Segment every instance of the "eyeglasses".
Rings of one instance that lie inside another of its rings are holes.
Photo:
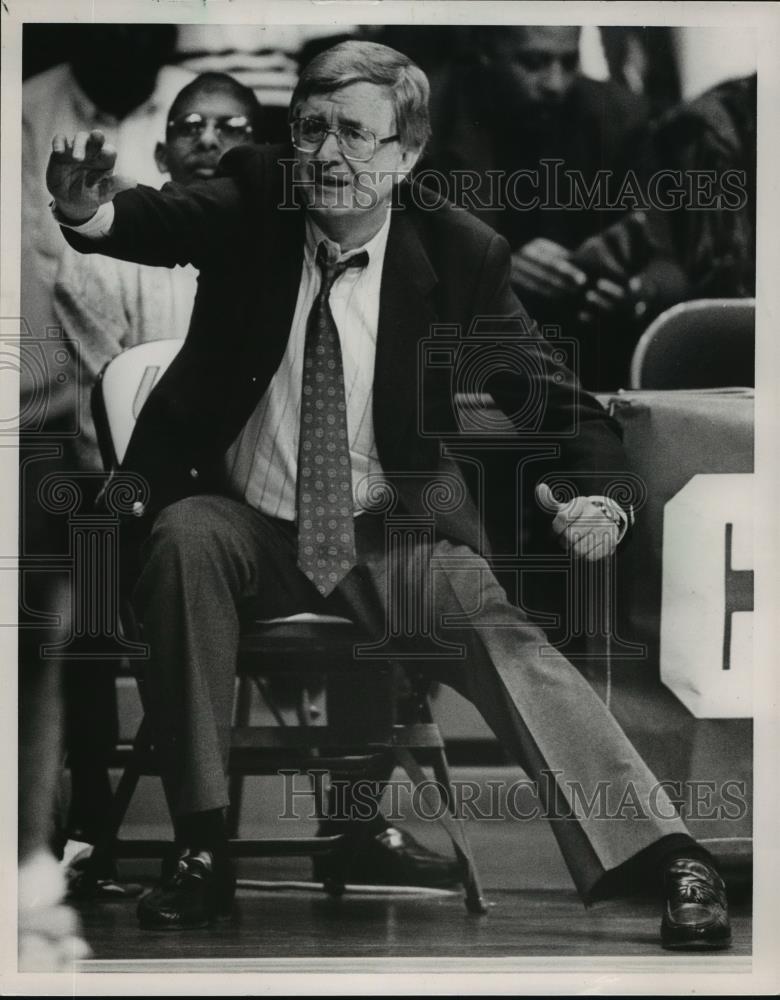
[[[347,125],[332,128],[319,119],[305,117],[294,119],[291,123],[291,134],[293,146],[303,152],[317,152],[329,134],[335,134],[341,154],[347,159],[358,162],[366,162],[374,156],[378,146],[400,139],[400,135],[396,134],[379,139],[372,131],[355,126]]]
[[[204,133],[209,123],[213,124],[214,130],[222,140],[239,139],[250,134],[252,130],[251,124],[246,116],[239,115],[205,118],[197,113],[192,113],[168,121],[167,128],[169,135],[177,138],[195,140],[200,138]]]

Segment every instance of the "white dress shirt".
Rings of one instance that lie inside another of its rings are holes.
[[[226,455],[228,478],[232,491],[252,506],[271,516],[292,521],[296,515],[296,488],[303,359],[307,321],[321,284],[321,274],[316,262],[316,248],[326,236],[307,215],[304,255],[300,286],[288,343],[281,364],[251,417]],[[384,224],[377,234],[362,247],[343,255],[341,260],[363,251],[368,253],[367,267],[347,269],[335,281],[328,300],[339,333],[344,373],[348,430],[355,509],[359,514],[358,485],[367,475],[381,474],[374,432],[372,402],[381,279],[391,214],[388,210]]]

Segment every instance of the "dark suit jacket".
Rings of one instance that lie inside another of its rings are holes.
[[[519,449],[543,445],[560,449],[559,469],[575,477],[578,493],[601,492],[610,473],[624,468],[618,429],[595,400],[581,391],[570,371],[559,362],[565,352],[555,340],[543,340],[509,288],[507,244],[502,237],[466,213],[406,184],[405,194],[394,207],[382,277],[374,386],[374,420],[378,452],[383,469],[397,486],[401,510],[431,512],[422,490],[442,468],[442,442],[459,431],[453,408],[453,391],[464,388],[489,391],[519,429]],[[122,468],[144,476],[150,491],[143,515],[134,522],[143,534],[161,508],[192,493],[223,491],[222,460],[274,375],[286,347],[299,287],[304,247],[304,215],[290,184],[292,174],[281,162],[292,155],[284,147],[241,147],[222,157],[219,178],[186,187],[169,184],[160,191],[140,186],[115,197],[115,222],[111,236],[96,243],[65,229],[68,242],[83,252],[101,252],[148,265],[194,264],[201,273],[189,334],[180,352],[152,392],[138,420]],[[480,516],[469,499],[455,510],[436,513],[441,532],[480,549],[483,543]]]

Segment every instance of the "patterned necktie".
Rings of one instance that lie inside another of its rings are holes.
[[[318,245],[316,261],[322,275],[321,286],[308,319],[304,352],[301,404],[301,418],[297,475],[298,565],[323,596],[327,596],[354,566],[355,556],[352,481],[343,368],[339,336],[329,303],[329,296],[333,283],[347,268],[367,266],[368,254],[363,252],[338,263],[335,246],[322,242]]]

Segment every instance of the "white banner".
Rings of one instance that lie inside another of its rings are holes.
[[[753,614],[753,474],[702,474],[695,476],[665,505],[663,539],[663,576],[660,671],[662,681],[697,718],[743,718],[752,716]]]

